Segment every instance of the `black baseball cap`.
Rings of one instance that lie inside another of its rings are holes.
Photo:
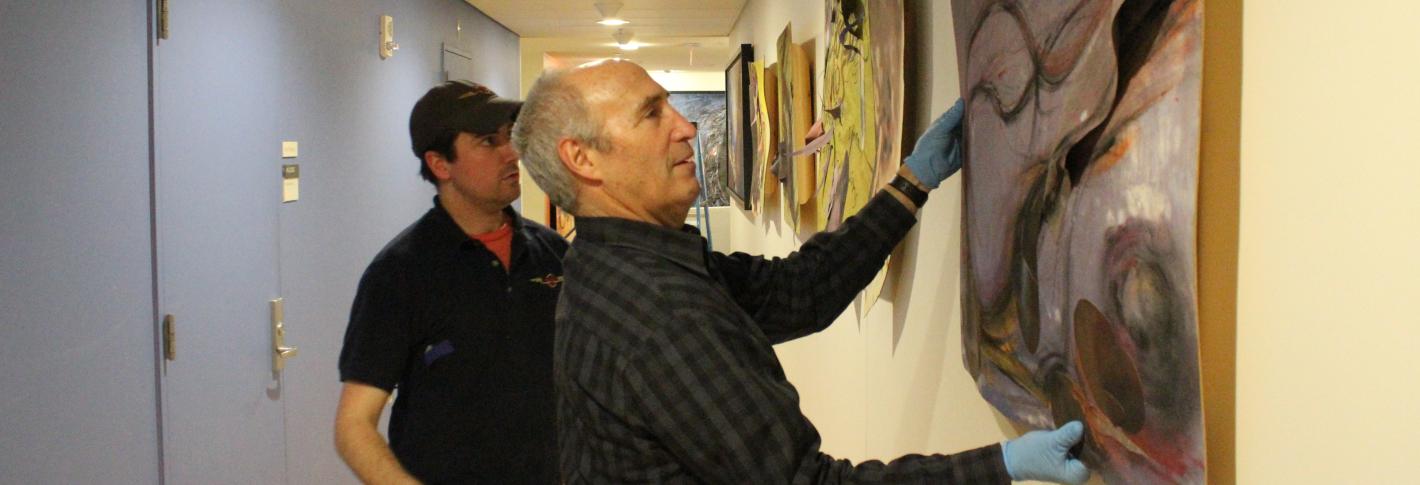
[[[500,98],[491,90],[483,85],[466,81],[448,81],[429,90],[415,105],[410,116],[409,124],[412,148],[416,157],[421,158],[443,137],[463,132],[467,132],[477,135],[495,134],[504,124],[514,121],[522,105],[521,101]]]

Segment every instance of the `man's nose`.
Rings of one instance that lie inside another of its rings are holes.
[[[498,153],[501,159],[505,161],[516,161],[519,157],[512,143],[508,142],[509,143],[502,143],[498,148]]]
[[[675,114],[675,119],[677,124],[674,132],[676,141],[687,140],[693,139],[697,132],[697,128],[695,124],[691,122],[676,110],[672,109]]]

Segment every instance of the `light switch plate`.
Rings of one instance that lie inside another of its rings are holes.
[[[282,141],[282,158],[298,158],[298,141]]]
[[[287,164],[282,166],[282,203],[288,203],[299,200],[299,166],[296,164]]]

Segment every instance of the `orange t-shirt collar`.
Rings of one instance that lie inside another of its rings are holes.
[[[494,254],[503,265],[505,271],[510,271],[511,244],[513,231],[511,225],[505,222],[497,230],[482,234],[470,234],[470,237],[481,242],[486,248]]]

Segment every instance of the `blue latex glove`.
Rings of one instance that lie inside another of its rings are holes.
[[[961,136],[961,125],[964,114],[964,102],[959,98],[953,106],[937,119],[918,139],[913,151],[902,163],[906,164],[922,184],[933,189],[937,188],[941,181],[954,174],[962,167]]]
[[[1069,449],[1081,440],[1084,430],[1083,424],[1078,421],[1072,421],[1054,431],[1033,431],[1013,440],[1006,442],[1003,447],[1003,456],[1006,467],[1013,480],[1035,480],[1077,485],[1083,484],[1090,477],[1090,472],[1081,461],[1069,456]]]

